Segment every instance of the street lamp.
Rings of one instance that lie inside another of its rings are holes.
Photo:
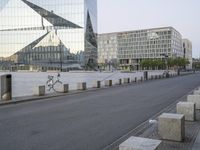
[[[164,56],[166,68],[167,71],[168,69],[167,58],[170,57],[166,54],[164,53],[159,55]]]
[[[60,52],[60,72],[62,72],[63,64],[63,63],[62,60],[63,62],[62,57],[62,47],[61,40],[59,44]]]
[[[165,74],[167,78],[169,78],[169,74],[167,61],[168,55],[164,53],[160,55],[163,56],[164,56],[166,68],[166,70]]]

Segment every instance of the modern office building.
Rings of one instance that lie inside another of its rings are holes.
[[[98,63],[101,64],[105,64],[103,63],[108,64],[113,64],[117,63],[117,53],[118,55],[117,50],[118,46],[116,45],[118,44],[117,39],[117,33],[109,33],[107,34],[102,34],[99,36],[98,37]]]
[[[98,36],[99,42],[99,47],[98,51],[99,55],[99,61],[103,63],[103,59],[106,60],[110,60],[110,58],[115,58],[118,60],[119,65],[121,69],[133,69],[135,70],[140,69],[140,62],[144,59],[154,58],[159,58],[161,59],[167,56],[168,57],[183,57],[184,55],[182,47],[182,37],[180,33],[175,29],[172,27],[165,27],[161,28],[157,28],[147,29],[132,31],[112,33],[101,34]],[[115,49],[110,50],[110,44],[106,44],[108,43],[112,43],[113,44]],[[114,42],[111,40],[115,39]],[[117,57],[116,58],[116,53],[117,53]],[[109,52],[111,51],[112,53]]]
[[[183,46],[184,58],[188,59],[190,63],[190,65],[189,63],[186,67],[186,69],[192,69],[193,60],[192,55],[192,42],[191,41],[187,39],[183,39],[182,42],[183,42]]]
[[[10,69],[14,70],[23,69],[29,70],[33,69],[40,70],[73,69],[81,69],[85,67],[91,68],[97,66],[97,0],[1,0],[0,5],[0,69],[6,70]]]

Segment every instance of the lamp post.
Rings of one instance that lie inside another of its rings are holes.
[[[62,71],[63,66],[62,68],[63,64],[62,60],[63,62],[62,57],[62,47],[61,40],[59,45],[60,49],[60,72],[62,72]]]
[[[169,78],[168,63],[167,62],[168,55],[164,53],[165,54],[161,54],[161,56],[164,56],[166,68],[166,73],[165,71],[166,78]]]
[[[166,68],[166,70],[168,70],[168,66],[167,61],[168,55],[164,53],[160,55],[163,56],[164,56]]]

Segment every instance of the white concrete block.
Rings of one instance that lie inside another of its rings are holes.
[[[56,90],[61,93],[68,93],[69,91],[69,85],[67,84],[63,84],[58,87],[56,87]]]
[[[87,88],[86,82],[80,82],[82,83],[77,83],[77,90],[86,90]]]
[[[126,84],[130,83],[130,78],[124,78],[123,81],[124,84]]]
[[[92,87],[97,88],[101,88],[101,81],[95,81],[94,84],[94,86]]]
[[[112,80],[106,80],[105,82],[105,86],[112,86]]]
[[[196,105],[196,109],[200,109],[200,95],[188,95],[187,100],[189,102],[194,102]]]
[[[193,93],[195,95],[200,95],[200,90],[194,90]]]
[[[196,110],[195,105],[195,103],[191,102],[179,102],[176,107],[178,115],[179,114],[184,114],[185,116],[185,120],[188,121],[195,121],[195,108]]]
[[[135,79],[136,84],[138,81],[136,76]]]
[[[160,144],[161,142],[160,140],[146,139],[148,138],[134,137],[133,136],[131,137],[127,140],[121,144],[119,146],[119,150],[156,150]]]
[[[122,79],[118,79],[117,84],[117,85],[121,85],[122,83]]]
[[[183,140],[185,136],[185,119],[183,114],[176,114],[164,113],[158,117],[158,129],[159,135],[160,135],[162,139],[176,141],[183,141]]]
[[[33,92],[34,95],[39,96],[44,96],[45,94],[45,86],[44,85],[40,86],[34,87]]]

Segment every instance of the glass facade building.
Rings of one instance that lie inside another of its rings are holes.
[[[62,70],[71,69],[81,69],[85,67],[95,67],[97,63],[97,0],[1,0],[0,5],[0,70],[16,70],[23,69],[30,70],[34,69],[47,70],[64,69]]]

